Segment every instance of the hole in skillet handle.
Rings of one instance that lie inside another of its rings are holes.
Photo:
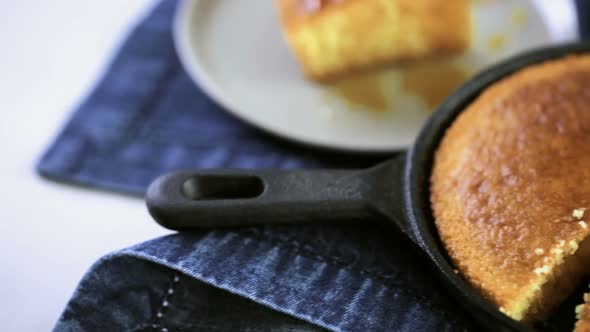
[[[265,188],[264,182],[259,177],[253,176],[226,176],[226,177],[211,175],[205,175],[188,178],[182,185],[182,192],[185,197],[191,200],[207,200],[230,199],[241,199],[254,198],[260,196],[264,192]]]

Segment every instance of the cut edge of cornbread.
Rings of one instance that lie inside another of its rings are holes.
[[[510,306],[502,307],[499,310],[516,320],[527,322],[532,322],[546,319],[556,307],[560,305],[571,294],[587,272],[590,265],[590,235],[582,240],[559,241],[550,251],[545,258],[544,265],[532,271],[536,276],[525,290],[519,300],[514,302]]]

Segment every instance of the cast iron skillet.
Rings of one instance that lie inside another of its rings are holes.
[[[231,227],[268,223],[273,224],[286,223],[341,222],[347,220],[361,220],[377,215],[391,221],[426,253],[441,273],[453,294],[483,326],[498,331],[530,331],[531,328],[504,315],[478,293],[459,275],[453,272],[453,267],[438,236],[432,217],[429,200],[429,179],[434,153],[445,131],[459,113],[477,97],[487,86],[516,71],[529,65],[569,54],[590,52],[590,43],[576,43],[533,51],[506,61],[476,76],[448,98],[429,119],[410,150],[373,168],[362,170],[202,170],[176,172],[162,176],[153,182],[147,192],[147,203],[150,213],[158,223],[167,228],[181,231],[196,228]]]

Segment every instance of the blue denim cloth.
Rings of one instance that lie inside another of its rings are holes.
[[[368,221],[364,224],[300,226],[269,226],[173,235],[153,240],[106,256],[91,268],[80,284],[55,327],[57,331],[316,331],[324,328],[336,331],[456,331],[474,328],[470,319],[444,291],[435,271],[417,247],[389,226],[378,222]],[[160,174],[180,168],[252,168],[363,167],[373,165],[382,158],[353,156],[313,150],[278,140],[229,116],[199,90],[184,72],[175,54],[170,29],[176,1],[163,1],[133,31],[98,86],[80,106],[38,165],[39,173],[50,179],[141,196],[149,183]]]
[[[97,330],[133,330],[154,324],[169,330],[192,330],[185,327],[201,321],[190,303],[174,303],[189,314],[183,316],[177,307],[167,307],[165,320],[158,321],[159,303],[166,301],[168,280],[151,280],[158,267],[168,267],[167,276],[178,275],[183,279],[193,278],[300,319],[331,330],[340,331],[456,331],[469,327],[467,319],[452,301],[444,297],[433,271],[414,248],[403,238],[379,227],[362,230],[352,224],[339,227],[318,227],[303,229],[256,228],[231,231],[215,231],[203,234],[174,235],[154,240],[107,256],[93,267],[81,283],[56,327],[56,331]],[[211,306],[210,299],[200,305]],[[198,295],[184,295],[199,300]],[[216,313],[216,308],[211,308],[210,312]]]

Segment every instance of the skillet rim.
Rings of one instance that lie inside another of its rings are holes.
[[[422,128],[413,145],[408,151],[403,176],[403,197],[405,214],[408,218],[408,228],[409,232],[416,242],[426,253],[442,274],[447,284],[458,299],[467,304],[466,308],[474,314],[476,319],[489,327],[501,328],[511,331],[533,331],[532,328],[505,315],[469,285],[467,281],[459,275],[453,272],[452,264],[439,238],[432,214],[430,203],[429,181],[432,168],[434,154],[447,129],[459,114],[489,86],[507,76],[525,67],[572,54],[590,53],[590,42],[574,42],[550,47],[540,48],[519,54],[491,67],[477,75],[462,86],[447,98],[437,109]]]

